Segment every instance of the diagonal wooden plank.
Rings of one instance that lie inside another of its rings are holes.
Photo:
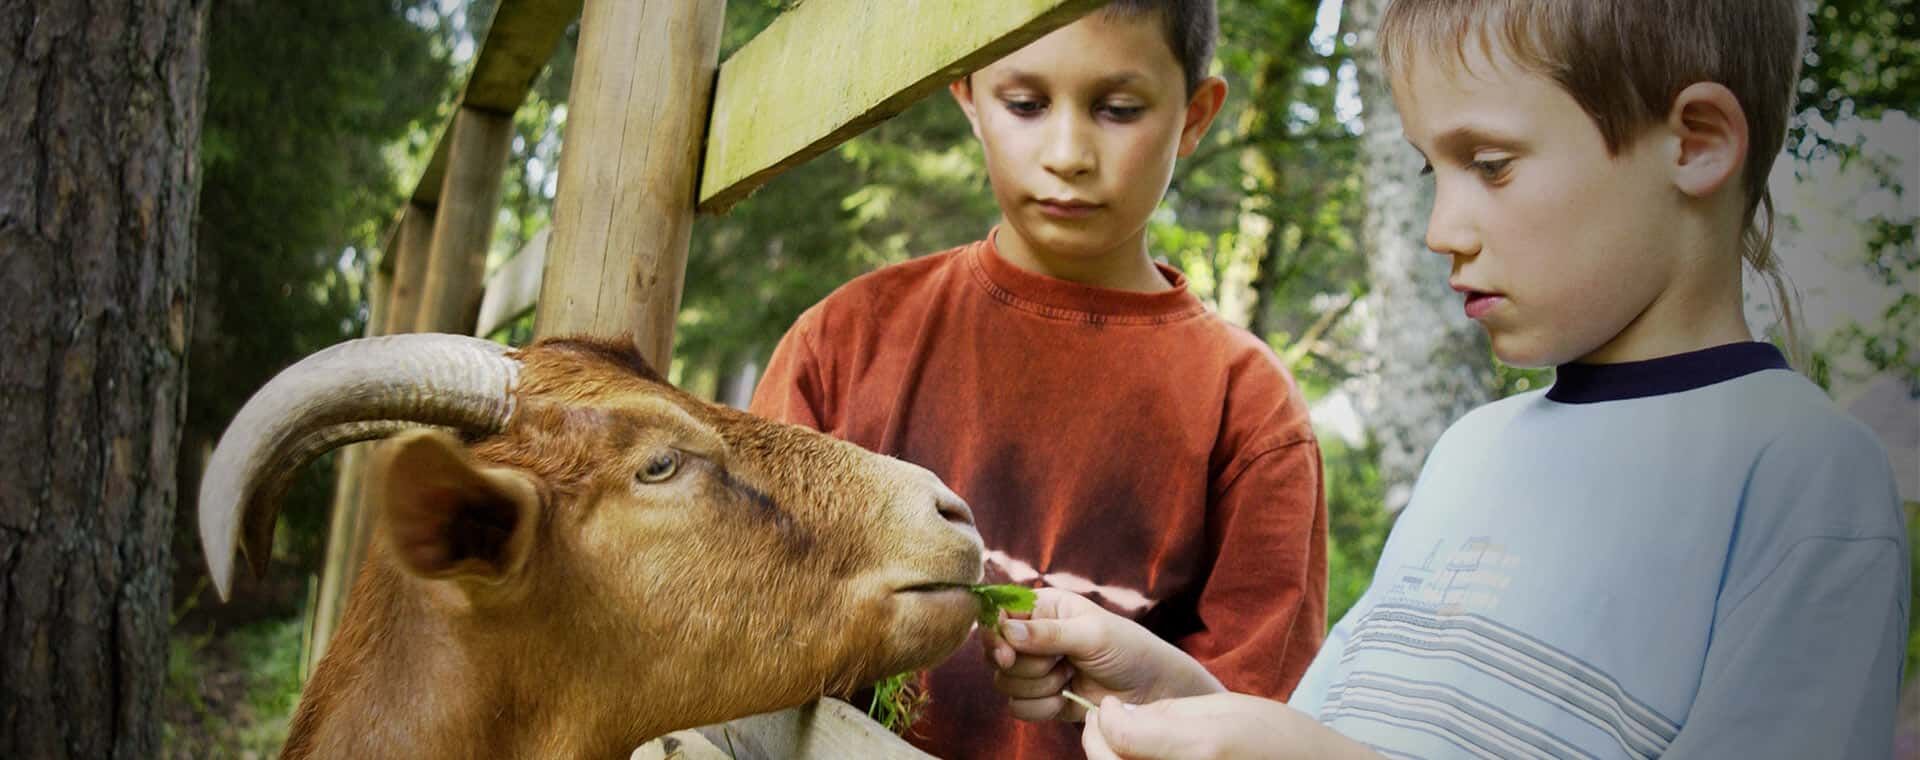
[[[546,262],[548,242],[552,231],[550,227],[541,230],[517,253],[488,277],[485,284],[474,336],[485,338],[522,316],[534,307],[538,298]]]
[[[584,0],[503,0],[491,20],[481,51],[459,101],[461,105],[510,115],[518,110],[539,74],[544,70],[569,25],[581,17]]]
[[[543,71],[569,25],[580,17],[584,0],[501,0],[455,106],[455,113],[462,106],[509,116],[518,110],[539,74]],[[430,209],[438,205],[447,164],[451,119],[437,137],[433,155],[408,200]]]
[[[778,174],[885,120],[963,73],[997,59],[1109,2],[1104,0],[810,0],[785,13],[722,65],[715,95],[699,194],[700,212],[723,211]]]

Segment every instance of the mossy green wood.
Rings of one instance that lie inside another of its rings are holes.
[[[1105,4],[1105,0],[808,0],[783,15],[721,65],[709,129],[698,204],[702,212],[722,211],[786,169],[803,162],[895,114],[964,73],[999,58]]]

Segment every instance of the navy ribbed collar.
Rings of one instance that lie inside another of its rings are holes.
[[[1631,399],[1683,392],[1771,369],[1788,369],[1790,365],[1777,348],[1765,342],[1741,342],[1653,359],[1615,364],[1569,364],[1558,367],[1556,381],[1546,394],[1547,399],[1562,403],[1579,404]]]

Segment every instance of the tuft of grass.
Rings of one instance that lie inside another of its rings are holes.
[[[906,732],[919,718],[930,699],[918,684],[918,672],[895,674],[874,684],[874,695],[867,714],[890,731],[904,736]]]

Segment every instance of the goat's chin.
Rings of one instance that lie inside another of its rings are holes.
[[[970,631],[977,608],[974,596],[964,587],[955,586],[948,588],[895,592],[893,610],[886,639],[890,663],[881,676],[923,668],[942,661],[963,643]]]

